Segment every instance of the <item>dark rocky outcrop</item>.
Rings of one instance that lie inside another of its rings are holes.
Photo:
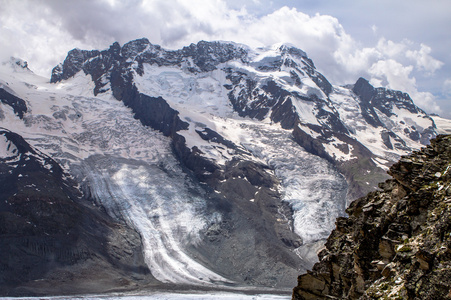
[[[202,131],[198,130],[196,130],[196,131],[203,140],[209,141],[222,144],[228,148],[236,150],[239,147],[229,140],[226,139],[219,134],[215,131],[207,127],[204,127]]]
[[[362,110],[362,115],[369,124],[375,127],[383,126],[383,124],[378,117],[372,105],[372,101],[373,101],[377,94],[375,89],[367,80],[363,78],[359,78],[355,84],[352,90],[361,100],[360,104],[361,112]]]
[[[141,121],[143,125],[149,126],[160,131],[167,136],[173,136],[177,131],[189,128],[188,127],[188,123],[182,121],[178,116],[178,112],[170,107],[166,101],[161,97],[151,97],[138,92],[134,86],[131,90],[127,91],[127,96],[122,99],[125,105],[132,108],[135,114],[135,118]]]
[[[69,51],[67,56],[64,62],[53,69],[52,72],[51,82],[53,83],[68,79],[73,76],[81,70],[84,66],[86,61],[90,59],[99,55],[101,51],[95,50],[90,51],[88,50],[81,50],[77,48]]]
[[[28,109],[25,101],[22,99],[10,93],[3,88],[0,88],[0,102],[12,107],[14,111],[14,113],[18,115],[20,117],[19,118],[23,119],[24,114],[26,113]]]
[[[394,178],[380,184],[381,191],[373,192],[351,203],[347,211],[349,218],[342,217],[337,219],[335,228],[329,237],[324,249],[318,254],[320,261],[306,274],[299,276],[298,285],[293,292],[293,299],[451,299],[451,136],[437,136],[428,147],[403,158],[390,168],[389,174]]]
[[[116,290],[132,289],[149,283],[153,280],[144,261],[140,236],[137,232],[111,218],[99,207],[93,206],[92,202],[84,200],[75,183],[67,177],[63,170],[55,161],[32,148],[22,137],[10,131],[1,130],[0,138],[5,139],[11,155],[0,159],[0,296],[41,295],[55,295],[79,293],[95,293]]]

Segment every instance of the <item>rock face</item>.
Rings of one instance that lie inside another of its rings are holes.
[[[0,102],[12,107],[15,113],[22,119],[24,115],[27,111],[27,107],[25,101],[13,95],[3,88],[0,88]]]
[[[384,122],[380,120],[385,116],[389,118],[392,116],[396,115],[394,109],[403,109],[413,114],[425,114],[422,110],[415,105],[409,95],[400,91],[388,90],[384,88],[373,88],[366,79],[360,78],[353,87],[353,92],[360,97],[361,101],[360,104],[363,116],[371,126],[379,127],[378,126],[384,127]],[[388,128],[380,133],[387,148],[391,149],[395,148],[402,149],[406,149],[406,144],[404,140]],[[429,129],[419,131],[415,126],[404,126],[403,131],[405,133],[413,140],[426,144],[434,133]],[[393,138],[394,142],[392,145],[389,137]],[[379,114],[375,111],[379,111]]]
[[[111,219],[101,208],[93,206],[89,201],[82,200],[80,192],[75,188],[75,184],[55,161],[32,148],[23,138],[13,132],[0,130],[0,146],[2,155],[0,159],[0,247],[2,254],[0,258],[0,296],[7,296],[62,294],[78,292],[105,292],[112,289],[128,289],[153,281],[143,260],[141,240],[139,234],[125,225]]]
[[[380,185],[381,191],[373,192],[353,202],[347,210],[348,218],[341,217],[337,219],[335,228],[329,237],[324,249],[318,254],[320,261],[307,274],[299,276],[298,285],[293,292],[293,299],[378,299],[382,297],[389,299],[451,299],[451,141],[451,137],[442,135],[431,141],[430,146],[403,158],[389,169],[389,173],[393,178]]]

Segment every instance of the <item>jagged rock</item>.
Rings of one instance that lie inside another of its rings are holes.
[[[451,293],[451,201],[447,189],[451,184],[451,136],[437,136],[428,147],[403,158],[391,167],[389,172],[394,178],[381,185],[382,191],[373,192],[353,202],[347,210],[349,219],[337,218],[337,226],[328,239],[325,250],[319,255],[320,260],[308,274],[299,276],[298,285],[293,292],[293,299],[374,299],[383,296],[389,299],[450,299]],[[338,267],[335,261],[343,262]]]
[[[13,95],[7,91],[3,88],[0,87],[0,102],[1,102],[12,107],[15,113],[22,119],[27,111],[28,109],[24,100],[19,98],[18,97]]]

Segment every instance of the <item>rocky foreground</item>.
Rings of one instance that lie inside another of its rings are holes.
[[[429,146],[402,159],[390,168],[389,173],[393,178],[380,185],[381,191],[373,192],[353,202],[347,210],[349,218],[341,217],[337,219],[335,228],[329,237],[324,249],[318,254],[320,261],[306,274],[299,276],[298,286],[294,288],[293,299],[451,299],[451,136],[440,135]]]

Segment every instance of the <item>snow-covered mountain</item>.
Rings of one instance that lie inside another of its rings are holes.
[[[50,82],[33,74],[24,62],[15,59],[2,65],[0,76],[0,121],[2,127],[21,136],[32,147],[62,167],[62,172],[73,181],[80,194],[76,201],[89,201],[103,208],[115,221],[140,232],[145,263],[157,282],[206,286],[262,286],[282,288],[294,286],[297,275],[309,268],[316,259],[316,250],[334,227],[336,217],[341,216],[348,202],[372,189],[384,178],[387,167],[401,156],[425,144],[436,134],[434,121],[404,93],[371,86],[363,77],[353,85],[341,87],[330,84],[303,51],[285,44],[259,49],[227,42],[200,42],[178,50],[166,50],[142,38],[121,46],[117,42],[104,51],[71,50],[63,63],[54,68]],[[1,144],[2,161],[5,165],[13,150],[6,138]],[[48,273],[40,279],[48,280]],[[0,201],[9,201],[5,195]]]

